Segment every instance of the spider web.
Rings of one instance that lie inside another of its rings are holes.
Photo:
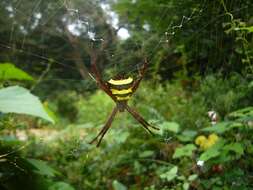
[[[30,88],[35,94],[39,95],[41,99],[45,100],[60,89],[64,92],[64,89],[76,91],[80,93],[93,91],[97,88],[93,78],[89,76],[83,80],[77,65],[76,67],[76,62],[81,61],[86,68],[89,68],[90,60],[89,54],[82,54],[82,48],[100,52],[107,60],[102,71],[105,79],[109,79],[112,74],[123,72],[130,73],[136,72],[143,63],[141,58],[147,57],[149,62],[153,61],[158,50],[167,46],[174,37],[183,30],[186,24],[189,26],[195,18],[200,17],[205,8],[205,0],[198,9],[194,9],[190,15],[183,15],[179,23],[169,23],[165,31],[158,36],[158,40],[156,46],[145,55],[139,55],[139,59],[133,63],[123,64],[121,59],[125,56],[126,52],[119,53],[115,54],[115,48],[108,46],[102,48],[105,44],[110,42],[108,29],[109,30],[119,26],[112,26],[115,21],[115,14],[105,2],[95,1],[84,1],[83,6],[74,5],[71,1],[65,0],[50,1],[40,0],[33,1],[23,0],[3,0],[0,4],[2,10],[5,11],[8,17],[4,23],[7,24],[10,30],[6,32],[6,39],[0,39],[1,56],[0,61],[4,62],[8,61],[16,64],[25,70],[32,70],[37,74],[38,82]],[[77,155],[81,153],[83,139],[77,139],[69,154],[73,155]],[[128,49],[136,49],[140,50],[145,47],[148,41],[134,41],[128,44]],[[108,17],[105,23],[100,24],[99,15],[94,15],[90,12],[95,8]],[[79,52],[81,56],[77,58],[69,53],[61,55],[57,54],[60,49],[63,52],[70,52],[75,51]],[[170,8],[166,8],[161,14],[157,24],[162,23],[164,17],[168,12]],[[49,86],[56,88],[47,90],[48,94],[40,93]],[[103,108],[95,110],[93,114],[99,114],[104,111]],[[107,24],[108,30],[101,30],[103,24]],[[49,36],[54,36],[58,41],[50,41]],[[68,71],[68,77],[72,76],[71,78],[67,78],[63,75]],[[46,138],[42,136],[39,141],[46,141]],[[157,33],[149,38],[157,38]],[[203,30],[204,26],[200,26],[199,31]],[[100,8],[106,5],[107,9]],[[89,128],[89,123],[84,126]],[[71,43],[71,39],[76,41]],[[110,18],[113,14],[114,18]],[[27,62],[19,62],[25,60]],[[150,67],[148,71],[152,71]],[[6,53],[8,57],[4,56]]]
[[[58,55],[54,53],[60,48],[64,49],[65,44],[68,44],[70,40],[68,37],[70,35],[74,38],[81,44],[88,44],[86,48],[94,47],[100,49],[104,42],[108,41],[105,33],[96,32],[96,27],[94,23],[99,22],[98,18],[90,18],[87,10],[93,10],[97,6],[101,6],[106,4],[106,2],[101,3],[98,1],[87,1],[83,7],[75,7],[71,1],[63,0],[59,0],[51,2],[40,0],[33,1],[19,0],[14,0],[10,1],[2,1],[1,5],[2,9],[7,12],[8,18],[7,23],[10,29],[6,34],[7,38],[0,40],[1,51],[8,54],[8,58],[1,56],[2,61],[9,61],[15,63],[25,70],[34,68],[35,74],[37,69],[39,70],[37,77],[39,80],[31,89],[36,93],[42,89],[50,83],[52,85],[54,83],[61,88],[72,89],[82,91],[89,91],[95,88],[95,84],[91,77],[83,80],[78,69],[70,55]],[[189,22],[196,16],[201,16],[202,8],[197,13],[194,9],[190,15],[183,16],[180,23],[170,23],[164,33],[160,35],[158,43],[153,50],[148,53],[149,61],[152,62],[156,51],[171,40],[178,30],[182,29],[185,23]],[[117,72],[126,71],[129,73],[136,72],[143,62],[129,64],[123,67],[120,63],[120,58],[127,52],[118,53],[116,56],[113,48],[108,48],[102,50],[106,55],[109,61],[104,68],[104,71],[113,67],[117,68]],[[134,41],[128,45],[128,49],[141,48],[145,47],[145,42],[138,42]],[[48,36],[52,35],[63,43],[61,47],[56,47],[56,43],[48,41]],[[164,9],[158,22],[159,24],[170,9]],[[73,78],[65,78],[63,73],[67,70],[72,73]],[[42,99],[45,99],[52,94],[39,94]],[[88,65],[90,60],[86,57],[82,63]],[[112,24],[114,19],[109,17],[106,23]],[[107,16],[112,14],[110,8],[108,13],[104,12]],[[27,60],[28,63],[19,63],[23,59]],[[106,10],[99,7],[98,8],[105,11]],[[45,69],[41,73],[41,68]],[[29,61],[33,59],[36,61]]]

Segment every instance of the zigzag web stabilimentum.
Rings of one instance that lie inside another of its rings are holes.
[[[103,37],[103,33],[97,38],[91,28],[92,22],[81,10],[72,6],[70,1],[57,1],[54,3],[47,4],[45,9],[46,19],[39,10],[44,8],[43,1],[36,1],[31,4],[31,12],[22,11],[22,0],[14,1],[13,5],[8,5],[8,10],[10,10],[10,15],[15,15],[23,17],[22,23],[19,27],[21,31],[21,40],[19,40],[18,34],[15,36],[16,27],[14,27],[17,21],[13,20],[9,43],[1,43],[1,47],[9,50],[15,53],[25,54],[29,57],[36,57],[41,61],[35,64],[48,65],[44,62],[52,62],[52,65],[59,65],[62,67],[73,70],[78,70],[73,63],[70,64],[67,62],[72,60],[66,55],[59,55],[56,57],[49,56],[47,55],[50,50],[40,49],[32,50],[29,43],[24,43],[29,41],[27,34],[28,31],[33,32],[37,28],[42,27],[42,34],[40,34],[40,39],[42,43],[46,40],[47,34],[51,35],[51,32],[47,30],[46,25],[55,18],[57,19],[58,13],[62,15],[62,22],[67,25],[67,27],[72,34],[77,36],[80,41],[83,39],[90,40],[83,43],[91,44],[87,46],[91,47],[92,42],[97,41],[102,43],[104,41]],[[153,55],[162,44],[169,41],[168,35],[175,35],[175,28],[182,28],[183,24],[194,16],[196,11],[194,9],[192,13],[189,17],[183,16],[180,25],[169,25],[167,30],[161,36],[159,41],[154,49],[145,56],[150,57],[150,61],[152,61]],[[119,66],[120,62],[119,58],[123,56],[126,52],[118,53],[115,59],[114,50],[104,49],[104,51],[110,56],[109,60],[112,63],[107,63],[104,70],[111,67],[116,61]],[[53,35],[57,36],[60,39],[64,40],[64,43],[67,43],[66,33],[63,29],[58,27]],[[122,67],[122,70],[126,70],[130,72],[137,68],[135,63],[130,63],[129,68]],[[145,46],[145,42],[139,42],[134,41],[130,46],[130,48],[136,46],[142,47]],[[168,11],[168,9],[164,9],[158,23],[162,21],[163,17]],[[88,6],[92,7],[95,3],[88,2]],[[57,67],[56,71],[62,69]],[[55,68],[50,68],[52,72]],[[66,11],[67,12],[63,14],[62,11]],[[52,23],[53,26],[57,23]],[[68,80],[67,78],[62,80]],[[137,66],[142,63],[137,64]],[[59,78],[53,80],[57,80]]]

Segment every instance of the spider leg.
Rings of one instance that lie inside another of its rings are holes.
[[[147,68],[148,62],[147,64],[147,59],[144,60],[144,65],[143,66],[139,71],[139,77],[134,83],[132,89],[133,93],[136,91],[139,86],[140,83],[143,78]]]
[[[104,126],[97,136],[90,142],[90,144],[94,143],[99,137],[99,140],[96,146],[98,147],[100,144],[104,136],[108,130],[111,126],[113,120],[118,110],[117,105],[113,110],[109,118]]]
[[[115,103],[116,101],[116,99],[112,94],[107,84],[103,81],[101,76],[96,65],[96,60],[97,58],[96,57],[98,56],[94,55],[92,56],[91,57],[92,60],[91,63],[92,61],[91,66],[91,70],[95,77],[95,79],[99,88],[101,89],[114,100]]]
[[[140,123],[141,123],[144,128],[148,130],[149,133],[153,135],[153,132],[148,128],[150,127],[154,129],[158,130],[160,129],[151,125],[137,112],[133,109],[131,108],[127,105],[126,106],[126,110]]]

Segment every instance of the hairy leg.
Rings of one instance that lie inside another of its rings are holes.
[[[99,140],[97,144],[97,148],[99,146],[104,136],[108,130],[111,126],[113,120],[118,110],[118,109],[119,108],[115,107],[112,112],[109,118],[104,126],[99,133],[90,143],[91,144],[95,142],[99,137]]]
[[[97,56],[95,55],[94,54],[91,58],[91,70],[93,74],[95,77],[95,79],[99,88],[101,89],[114,100],[115,103],[116,101],[116,100],[114,96],[112,94],[107,84],[107,83],[102,80],[102,77],[99,71],[98,70],[96,63]]]
[[[152,131],[148,128],[150,127],[154,129],[158,130],[160,129],[151,125],[146,121],[145,120],[140,114],[133,109],[131,108],[127,105],[126,106],[126,110],[140,123],[141,123],[144,128],[148,130],[149,133],[153,135]]]
[[[136,91],[139,86],[140,83],[143,78],[145,73],[147,69],[147,65],[148,65],[147,61],[145,58],[144,64],[140,70],[139,71],[139,77],[134,83],[132,89],[133,93]]]

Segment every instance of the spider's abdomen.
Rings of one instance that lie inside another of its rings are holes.
[[[132,94],[132,90],[133,78],[129,77],[130,78],[124,79],[115,80],[111,79],[108,82],[110,89],[112,93],[116,98],[119,101],[125,101],[129,100]]]

